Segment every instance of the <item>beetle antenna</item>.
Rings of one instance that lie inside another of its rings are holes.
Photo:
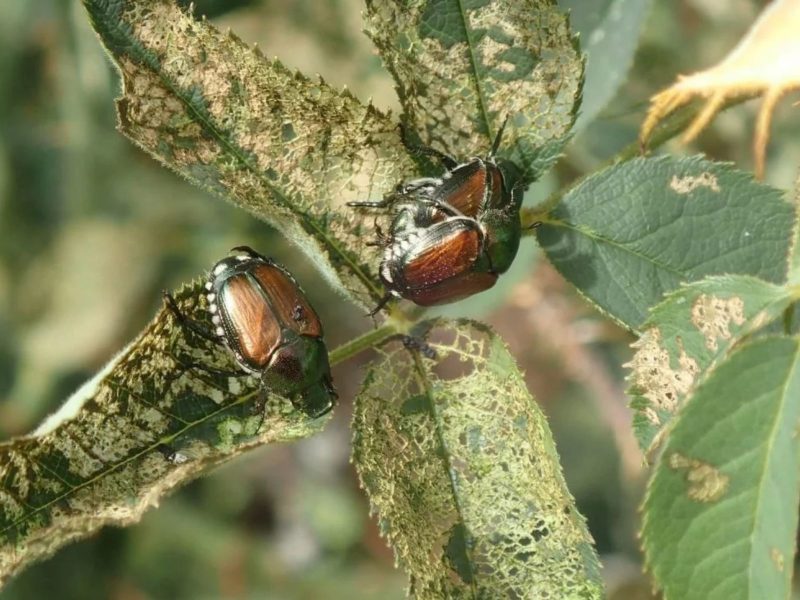
[[[364,208],[385,208],[391,204],[391,200],[384,199],[379,201],[351,201],[346,203],[347,207]]]
[[[409,152],[416,156],[428,156],[436,158],[440,161],[447,171],[453,171],[458,165],[457,161],[450,156],[434,148],[413,143],[409,138],[409,131],[402,121],[399,125],[401,140],[403,144]]]
[[[498,151],[506,125],[508,121],[509,117],[507,114],[500,128],[497,133],[492,146],[491,150],[490,157],[494,157]]]
[[[170,292],[166,290],[162,290],[162,295],[166,308],[172,313],[176,320],[182,324],[188,320],[181,310],[178,306],[176,301]]]

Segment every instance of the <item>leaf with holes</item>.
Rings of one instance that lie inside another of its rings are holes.
[[[0,584],[31,562],[46,557],[68,542],[90,535],[105,525],[127,525],[138,521],[164,494],[249,449],[265,443],[294,439],[316,433],[327,419],[312,420],[295,410],[288,400],[272,394],[266,397],[256,378],[242,371],[225,348],[178,324],[170,310],[162,309],[145,331],[30,435],[0,443]],[[196,282],[175,296],[182,312],[191,319],[208,319],[202,282]]]
[[[170,0],[83,0],[95,28],[122,74],[123,94],[117,103],[120,128],[123,133],[159,160],[193,182],[219,193],[277,227],[307,253],[330,282],[366,308],[383,294],[376,283],[375,267],[379,260],[378,249],[363,244],[363,236],[373,233],[372,220],[346,207],[344,203],[384,192],[414,169],[391,119],[370,106],[365,106],[346,91],[335,91],[322,81],[312,81],[266,58],[231,35],[218,32],[208,21],[195,19]]]
[[[523,170],[523,181],[533,181],[556,160],[568,138],[579,105],[583,75],[583,61],[565,15],[552,0],[493,0],[487,1],[433,0],[399,3],[389,0],[368,0],[366,15],[367,31],[395,80],[407,125],[418,133],[424,143],[456,156],[486,155],[501,123],[508,115],[509,123],[500,154]]]
[[[543,217],[536,234],[547,256],[561,273],[601,310],[633,330],[640,329],[649,309],[661,300],[663,295],[681,284],[717,274],[744,274],[777,283],[785,280],[796,218],[795,208],[780,191],[754,181],[751,176],[728,165],[697,158],[660,157],[649,159],[637,159],[611,167],[587,178],[573,188]]]
[[[653,451],[696,383],[719,362],[724,359],[739,340],[778,318],[793,300],[791,290],[747,276],[717,276],[687,285],[672,293],[652,310],[650,316],[643,326],[643,333],[634,346],[636,353],[630,363],[629,392],[635,413],[634,422],[636,434],[642,449],[649,453]]]
[[[739,348],[710,374],[688,401],[672,431],[648,489],[643,518],[643,538],[647,564],[667,598],[718,600],[785,598],[790,597],[800,496],[800,444],[796,428],[800,415],[800,344],[796,338],[763,338]]]
[[[456,323],[442,321],[427,336],[437,358],[425,358],[401,346],[386,351],[370,369],[357,400],[354,416],[354,461],[373,508],[379,515],[381,528],[410,577],[411,592],[418,598],[471,597],[600,598],[602,594],[598,562],[587,530],[564,483],[554,444],[543,413],[528,393],[520,373],[503,342],[484,326],[464,321]]]

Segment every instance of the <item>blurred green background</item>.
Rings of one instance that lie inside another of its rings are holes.
[[[161,291],[200,275],[234,245],[247,244],[277,258],[297,274],[325,321],[330,348],[373,326],[371,321],[329,289],[298,251],[262,222],[192,186],[166,170],[115,132],[114,100],[120,84],[77,1],[0,2],[0,435],[4,439],[28,432],[142,328],[160,304]],[[294,598],[404,598],[405,579],[379,535],[349,460],[349,416],[366,356],[336,367],[334,374],[342,401],[325,433],[299,443],[260,449],[177,492],[130,529],[108,529],[27,570],[0,593],[1,598],[115,599]],[[489,322],[504,336],[527,374],[528,383],[550,418],[569,484],[598,544],[612,598],[650,598],[649,583],[642,577],[636,532],[643,477],[624,398],[623,368],[632,338],[592,310],[542,261],[530,237],[511,271],[493,291],[440,311],[447,314],[476,316]],[[598,119],[575,139],[560,166],[529,192],[529,203],[596,169],[635,137],[650,95],[683,74],[714,64],[735,44],[764,3],[747,0],[686,0],[654,4],[629,79]],[[360,99],[397,111],[392,82],[360,28],[360,0],[207,0],[196,3],[196,11],[307,74],[320,73],[334,86],[348,86]],[[665,150],[683,155],[699,151],[752,169],[751,140],[756,103],[724,112],[693,149],[670,143]],[[789,121],[789,101],[777,110],[766,178],[775,186],[790,189],[800,160],[796,123]],[[575,10],[587,2],[569,1]]]

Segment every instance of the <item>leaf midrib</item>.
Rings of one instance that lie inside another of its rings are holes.
[[[609,238],[598,234],[593,229],[585,229],[561,219],[547,219],[546,224],[555,227],[561,227],[573,231],[599,243],[603,243],[651,264],[678,277],[687,277],[688,273],[682,272],[671,267],[627,246]]]
[[[480,114],[484,122],[489,140],[493,140],[494,136],[492,131],[488,113],[486,108],[487,104],[478,70],[478,64],[473,40],[470,34],[471,30],[468,26],[466,11],[463,4],[463,0],[455,0],[458,8],[465,40],[467,46],[470,64],[472,69],[478,101]]]
[[[460,500],[457,481],[453,471],[450,459],[451,454],[444,436],[444,425],[439,414],[427,372],[421,360],[419,352],[409,350],[413,360],[414,366],[428,402],[430,414],[433,420],[435,434],[442,449],[443,456],[446,466],[447,477],[449,482],[455,508],[460,524],[464,527],[465,537],[465,549],[467,553],[470,576],[470,586],[474,598],[477,598],[476,577],[473,567],[474,559],[470,542],[470,533],[466,526],[465,512]]]
[[[351,271],[365,286],[377,301],[383,295],[373,281],[350,257],[333,239],[327,236],[325,231],[317,221],[305,212],[298,210],[283,192],[273,184],[241,153],[239,146],[225,136],[220,128],[210,120],[191,102],[189,94],[185,94],[182,89],[177,87],[165,73],[157,56],[149,50],[143,47],[143,51],[153,54],[153,62],[159,66],[157,70],[152,68],[146,61],[142,61],[128,51],[124,53],[141,67],[152,71],[167,88],[178,98],[194,117],[232,156],[261,182],[281,205],[299,218],[300,223],[306,223],[312,228],[315,235],[324,242],[331,252],[337,255],[349,266]],[[131,34],[131,41],[140,42],[137,38]]]
[[[798,352],[798,341],[794,340],[795,347],[794,360],[791,368],[781,387],[780,403],[768,439],[767,447],[764,453],[764,468],[759,471],[761,475],[758,480],[755,516],[752,522],[752,529],[748,537],[748,541],[750,548],[750,555],[748,561],[748,591],[752,597],[753,567],[753,550],[755,543],[756,532],[759,528],[759,516],[763,515],[763,511],[757,509],[762,503],[766,492],[764,483],[767,479],[767,467],[778,435],[788,401],[787,393],[790,382],[794,381],[797,371],[800,366],[800,352]]]
[[[126,457],[118,463],[109,465],[88,479],[75,486],[63,481],[59,476],[55,475],[68,489],[39,506],[33,508],[0,530],[0,536],[4,536],[9,531],[56,503],[69,497],[81,490],[106,477],[119,469],[151,452],[155,451],[157,447],[187,433],[211,419],[224,413],[229,410],[247,402],[254,396],[258,394],[260,390],[255,390],[248,393],[229,404],[225,405],[195,421],[187,422],[183,428],[143,448],[140,452]],[[208,385],[214,385],[206,381]]]
[[[319,223],[307,213],[299,210],[289,200],[284,193],[275,186],[240,152],[240,148],[225,136],[217,126],[206,119],[197,109],[166,77],[159,72],[158,76],[179,99],[188,107],[190,111],[216,139],[220,141],[236,159],[261,181],[270,191],[274,198],[280,202],[282,206],[296,215],[301,223],[305,222],[311,227],[318,238],[323,240],[326,246],[346,263],[354,273],[370,291],[376,300],[380,299],[381,293],[370,277],[365,274],[357,264],[352,261],[348,253],[343,251],[333,238],[329,237]]]

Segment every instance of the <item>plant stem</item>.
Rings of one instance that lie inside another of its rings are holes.
[[[329,353],[329,359],[332,366],[344,361],[366,350],[375,346],[389,338],[401,332],[395,323],[390,323],[369,331],[339,346]]]

